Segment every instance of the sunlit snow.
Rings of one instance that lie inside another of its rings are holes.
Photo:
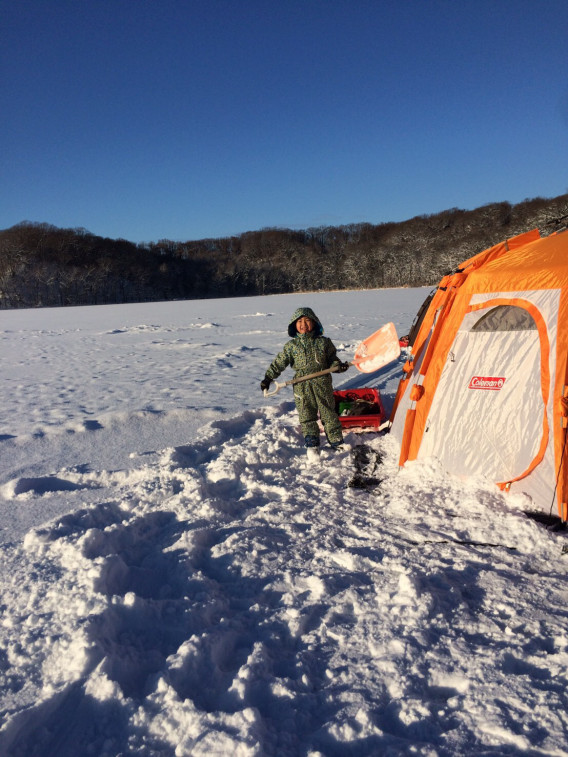
[[[524,495],[504,496],[487,480],[458,480],[430,459],[398,469],[398,446],[391,435],[346,433],[351,448],[338,454],[324,446],[319,467],[308,467],[290,388],[271,399],[263,398],[258,382],[285,341],[289,315],[299,306],[313,307],[344,360],[351,360],[357,344],[389,320],[405,335],[427,290],[397,290],[3,312],[0,317],[2,379],[0,390],[1,617],[0,621],[1,755],[74,757],[85,755],[306,755],[567,755],[568,599],[566,535],[546,528],[524,514],[531,506]],[[390,408],[405,354],[394,363],[371,376],[351,371],[333,378],[337,388],[376,386]],[[374,482],[367,488],[349,487],[357,463]]]

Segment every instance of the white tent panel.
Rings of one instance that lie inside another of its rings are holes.
[[[541,390],[540,369],[540,345],[538,331],[502,332],[497,341],[494,333],[458,332],[440,379],[430,412],[419,454],[420,458],[434,456],[440,459],[448,470],[458,474],[482,474],[494,481],[506,481],[516,477],[526,469],[537,454],[541,443],[544,407]]]

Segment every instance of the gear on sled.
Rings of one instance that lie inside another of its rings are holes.
[[[359,388],[361,389],[339,390],[334,391],[335,403],[340,422],[343,428],[352,430],[356,432],[360,430],[377,431],[386,420],[386,413],[378,390],[374,388]]]

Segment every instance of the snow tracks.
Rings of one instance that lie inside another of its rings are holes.
[[[355,449],[336,454],[324,448],[320,468],[308,468],[290,404],[209,424],[194,443],[140,456],[132,470],[88,472],[77,468],[54,472],[59,487],[105,488],[106,498],[26,534],[24,571],[18,554],[3,594],[3,685],[6,692],[0,741],[1,754],[52,757],[84,755],[285,755],[466,754],[485,749],[492,754],[563,754],[568,652],[564,607],[566,580],[551,576],[547,562],[552,547],[560,553],[560,541],[504,504],[502,497],[479,483],[468,487],[425,465],[397,473],[396,451],[390,438],[348,436]],[[350,486],[356,465],[358,474],[372,473],[372,486]],[[13,496],[42,496],[24,485]],[[463,507],[469,508],[466,528],[458,516]],[[540,594],[530,591],[538,578]]]

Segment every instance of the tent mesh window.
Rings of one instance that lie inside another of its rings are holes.
[[[528,311],[520,307],[503,305],[493,308],[476,322],[471,330],[475,332],[514,331],[536,330],[537,328],[535,321]]]

